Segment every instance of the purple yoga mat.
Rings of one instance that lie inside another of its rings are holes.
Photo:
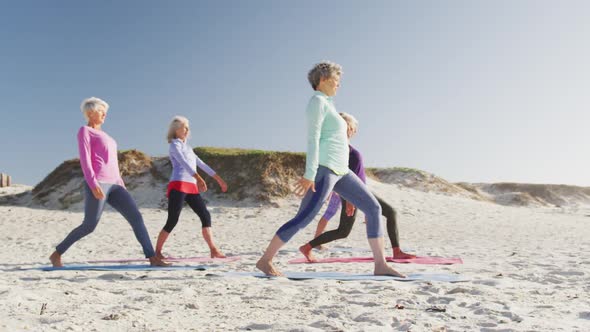
[[[229,256],[231,257],[221,258],[199,257],[187,257],[183,258],[169,257],[163,259],[168,262],[231,262],[236,261],[241,259],[240,256]],[[136,258],[134,259],[124,259],[104,260],[100,260],[88,261],[88,263],[122,263],[139,262],[143,262],[148,260],[145,258]]]
[[[395,259],[392,257],[388,257],[385,259],[389,262],[402,263],[425,264],[433,265],[438,264],[448,265],[451,264],[462,264],[463,262],[461,258],[428,257],[423,257],[419,256],[412,259]],[[342,263],[365,262],[373,262],[373,257],[333,257],[329,258],[316,258],[316,262],[308,262],[306,258],[299,258],[291,260],[287,263],[293,264],[312,263]]]

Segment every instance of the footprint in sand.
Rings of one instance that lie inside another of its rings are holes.
[[[578,271],[558,271],[554,272],[551,272],[552,274],[564,276],[584,276],[585,274],[584,272]]]
[[[363,294],[365,293],[361,291],[356,289],[337,289],[337,293],[338,292],[342,294],[349,294],[347,295],[354,294]]]
[[[268,330],[272,329],[273,326],[269,324],[251,324],[247,326],[244,328],[247,330]]]
[[[550,305],[539,305],[535,306],[535,308],[544,309],[551,309],[555,308],[554,306]]]
[[[478,315],[494,316],[498,316],[498,315],[509,319],[515,322],[521,322],[523,319],[519,316],[516,314],[509,311],[498,311],[485,308],[481,308],[474,311],[473,310],[473,314]],[[489,327],[491,326],[486,326]]]
[[[131,278],[122,274],[114,273],[106,273],[108,274],[103,274],[97,277],[99,278],[99,279],[112,281],[115,280],[130,280]]]
[[[470,289],[459,287],[457,287],[447,292],[446,294],[449,295],[455,294],[462,293],[473,295],[479,295],[483,294],[483,292],[475,289]]]
[[[499,285],[500,283],[498,281],[490,280],[476,280],[472,282],[475,284],[479,284],[488,286],[492,286],[494,287]]]
[[[387,325],[383,322],[374,317],[372,317],[370,316],[374,313],[371,312],[367,312],[369,313],[364,313],[360,315],[353,319],[356,322],[364,322],[372,324],[373,325],[383,326]]]
[[[151,296],[140,296],[135,298],[134,299],[135,303],[136,302],[153,303],[153,297]]]
[[[372,307],[379,306],[379,304],[374,302],[365,302],[349,301],[348,303],[365,307]]]
[[[394,323],[390,326],[398,331],[410,331],[414,325],[413,322],[406,320],[399,321],[396,317],[393,317]]]
[[[428,303],[433,304],[448,304],[457,299],[450,297],[430,297],[427,301]]]
[[[56,324],[65,321],[65,319],[51,318],[49,318],[43,317],[39,319],[39,322],[42,324]]]
[[[496,323],[488,322],[484,322],[476,324],[481,327],[485,327],[489,328],[496,327],[497,325]]]

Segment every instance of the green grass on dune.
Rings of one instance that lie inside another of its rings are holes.
[[[197,147],[193,150],[200,156],[242,156],[246,155],[257,156],[271,156],[281,154],[289,154],[301,156],[305,156],[305,153],[299,152],[290,152],[272,151],[253,149],[231,148],[207,147]]]
[[[371,173],[373,174],[377,172],[385,172],[389,171],[393,172],[393,171],[397,172],[408,173],[413,173],[426,174],[426,172],[421,170],[412,168],[404,167],[395,167],[379,168],[369,167],[371,168],[366,168],[366,171]]]

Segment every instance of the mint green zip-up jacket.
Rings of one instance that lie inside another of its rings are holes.
[[[325,166],[338,175],[344,175],[349,172],[348,161],[349,151],[347,137],[347,123],[338,113],[335,108],[332,98],[317,90],[309,101],[306,112],[308,133],[307,136],[307,144],[306,167],[304,177],[309,180],[314,181],[319,165]]]

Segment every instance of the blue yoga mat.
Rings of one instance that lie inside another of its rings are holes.
[[[414,274],[410,274],[405,278],[390,276],[377,276],[369,274],[353,274],[338,272],[284,272],[285,277],[292,280],[307,280],[312,279],[335,280],[345,281],[352,280],[372,280],[383,281],[387,280],[404,281],[430,281],[453,282],[460,282],[469,281],[469,279],[460,275],[450,274],[424,274],[420,273]],[[221,274],[208,274],[208,276],[241,277],[246,277],[248,276],[260,278],[275,278],[277,277],[268,276],[260,272],[226,272]]]
[[[84,271],[88,270],[103,271],[161,271],[186,270],[196,270],[203,271],[216,266],[212,265],[181,266],[171,266],[165,267],[146,265],[69,265],[62,267],[56,267],[48,266],[44,267],[32,268],[33,270],[52,271]]]

